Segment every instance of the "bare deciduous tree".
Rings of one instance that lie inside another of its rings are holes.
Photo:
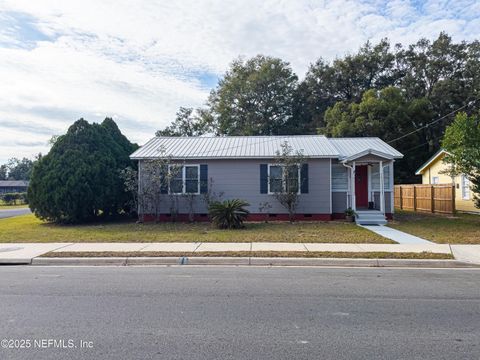
[[[301,167],[305,162],[305,158],[301,151],[293,151],[293,149],[286,140],[281,146],[281,150],[276,152],[276,159],[275,159],[278,171],[278,177],[274,178],[271,173],[269,178],[271,189],[273,190],[275,197],[280,204],[286,208],[289,214],[289,219],[292,223],[295,217],[296,209],[298,204],[300,189],[300,171]]]

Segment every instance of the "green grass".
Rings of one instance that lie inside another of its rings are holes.
[[[325,222],[299,222],[292,224],[287,222],[255,223],[247,223],[245,229],[235,230],[219,230],[206,223],[185,224],[181,223],[157,223],[137,224],[132,221],[115,222],[86,225],[61,225],[45,223],[30,214],[0,220],[0,242],[301,242],[324,243],[394,243],[389,240],[353,224],[339,221]]]
[[[25,208],[29,207],[28,206],[28,204],[20,204],[8,205],[4,202],[1,199],[0,202],[0,210],[7,209]]]
[[[412,252],[345,252],[323,251],[316,251],[312,252],[302,251],[238,251],[214,252],[151,252],[147,251],[145,252],[136,251],[132,252],[50,252],[40,256],[49,258],[94,257],[193,257],[264,257],[315,258],[334,258],[391,259],[453,259],[452,254],[442,253],[422,252],[418,253]]]
[[[394,228],[438,243],[463,244],[480,244],[480,215],[468,214],[463,214],[459,213],[454,215],[447,215],[423,213],[408,211],[402,211],[398,210],[395,214],[395,220],[388,225]]]

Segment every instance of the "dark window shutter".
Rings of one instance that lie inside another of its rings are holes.
[[[309,191],[309,181],[308,168],[308,164],[302,164],[301,168],[300,177],[301,184],[300,191],[302,193],[308,193]]]
[[[260,164],[260,193],[265,194],[269,193],[268,192],[268,165],[266,164]]]
[[[201,164],[200,167],[200,193],[204,194],[208,192],[208,165],[206,164]]]
[[[168,166],[166,165],[162,165],[161,170],[161,182],[160,193],[163,194],[168,194],[168,185],[166,180],[165,179],[167,175],[168,171]]]

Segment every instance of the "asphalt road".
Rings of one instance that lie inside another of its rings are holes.
[[[13,209],[0,209],[0,219],[3,218],[7,218],[22,215],[31,213],[30,209],[28,208],[15,208]]]
[[[0,339],[32,340],[30,349],[0,349],[0,359],[268,359],[480,359],[480,270],[346,269],[294,268],[172,267],[87,267],[79,268],[57,267],[0,267]],[[78,346],[70,349],[54,348],[60,343],[48,345],[47,339],[65,340],[65,346]],[[89,346],[79,348],[81,339]]]

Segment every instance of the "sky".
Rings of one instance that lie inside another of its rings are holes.
[[[192,0],[164,1],[142,0],[131,1],[115,0],[0,0],[0,164],[12,157],[32,157],[39,152],[48,153],[48,141],[52,136],[65,133],[71,123],[82,117],[91,122],[100,122],[106,117],[112,117],[129,140],[142,144],[173,120],[179,106],[196,107],[204,105],[210,91],[234,59],[240,56],[249,57],[261,54],[279,57],[289,62],[299,77],[303,77],[309,65],[320,57],[330,60],[355,51],[368,40],[376,42],[387,36],[392,43],[410,44],[422,37],[434,40],[442,30],[448,32],[455,41],[480,39],[480,0],[429,1],[333,0],[316,1],[302,0]]]

